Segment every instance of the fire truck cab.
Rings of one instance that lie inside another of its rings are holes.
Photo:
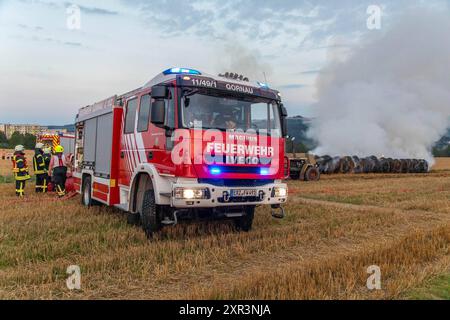
[[[76,132],[74,178],[75,189],[82,195],[82,202],[86,207],[98,203],[119,208],[128,213],[129,221],[141,224],[148,237],[166,225],[174,225],[183,220],[220,219],[232,219],[239,230],[247,231],[251,229],[256,205],[268,205],[272,206],[272,215],[277,218],[285,217],[282,206],[287,200],[287,185],[282,182],[289,172],[288,161],[284,154],[287,114],[278,91],[270,89],[266,84],[249,82],[246,78],[232,73],[216,76],[185,68],[172,68],[161,73],[142,87],[122,95],[117,95],[79,110],[76,120]]]

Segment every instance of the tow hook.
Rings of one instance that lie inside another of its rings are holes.
[[[285,213],[284,208],[280,205],[272,205],[272,217],[277,219],[281,219],[285,218]],[[279,211],[277,214],[277,210]]]
[[[227,203],[230,201],[230,196],[229,192],[225,191],[223,193],[223,201]]]

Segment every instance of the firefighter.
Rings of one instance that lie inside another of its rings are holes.
[[[33,158],[33,167],[36,178],[36,185],[35,189],[36,193],[46,193],[47,191],[48,176],[48,172],[46,167],[43,148],[45,146],[41,143],[37,143],[35,147],[35,154]]]
[[[230,130],[236,130],[238,122],[237,118],[235,114],[232,110],[226,109],[222,111],[222,112],[214,121],[218,127],[223,129]]]
[[[49,172],[49,167],[52,154],[52,151],[50,147],[48,147],[43,149],[43,155],[46,167],[47,172]]]
[[[64,197],[66,193],[65,188],[66,179],[67,175],[67,163],[66,158],[63,153],[64,153],[64,148],[60,145],[55,147],[55,154],[51,158],[49,168],[49,172],[51,176],[53,184],[54,184],[56,192],[59,197]]]
[[[12,160],[13,164],[13,171],[15,179],[16,185],[16,195],[21,198],[24,197],[25,191],[25,185],[26,181],[30,179],[28,168],[25,155],[25,149],[23,145],[17,145],[15,149],[14,155]]]
[[[49,168],[50,163],[52,155],[52,149],[51,147],[47,147],[43,149],[44,153],[43,155],[45,163],[45,166],[47,174],[47,192],[54,191],[54,188],[52,188],[52,183],[51,178],[49,174],[50,173]]]

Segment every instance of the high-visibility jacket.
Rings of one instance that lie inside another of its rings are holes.
[[[49,171],[49,167],[51,159],[51,155],[46,153],[46,154],[43,155],[43,156],[45,163],[47,172]]]
[[[19,181],[23,181],[28,180],[31,178],[29,174],[28,168],[25,157],[23,154],[15,154],[12,159],[13,165],[13,170],[15,178],[15,180]]]
[[[33,158],[33,165],[34,173],[37,175],[39,175],[47,173],[47,169],[46,167],[45,160],[42,153],[36,153],[34,157]]]

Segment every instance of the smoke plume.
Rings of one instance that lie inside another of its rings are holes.
[[[217,68],[219,72],[233,72],[238,73],[250,78],[253,81],[265,81],[264,73],[268,77],[271,75],[273,70],[270,64],[266,63],[257,50],[251,50],[248,48],[235,41],[234,43],[229,42],[224,46],[222,51],[218,55],[219,59]]]
[[[331,61],[318,77],[318,102],[314,107],[316,119],[308,133],[318,144],[315,154],[371,156],[372,155],[399,158],[420,158],[433,162],[431,151],[433,144],[443,136],[450,124],[450,13],[422,12],[407,13],[398,21],[394,22],[388,30],[372,31],[358,48],[354,48],[345,61]]]

